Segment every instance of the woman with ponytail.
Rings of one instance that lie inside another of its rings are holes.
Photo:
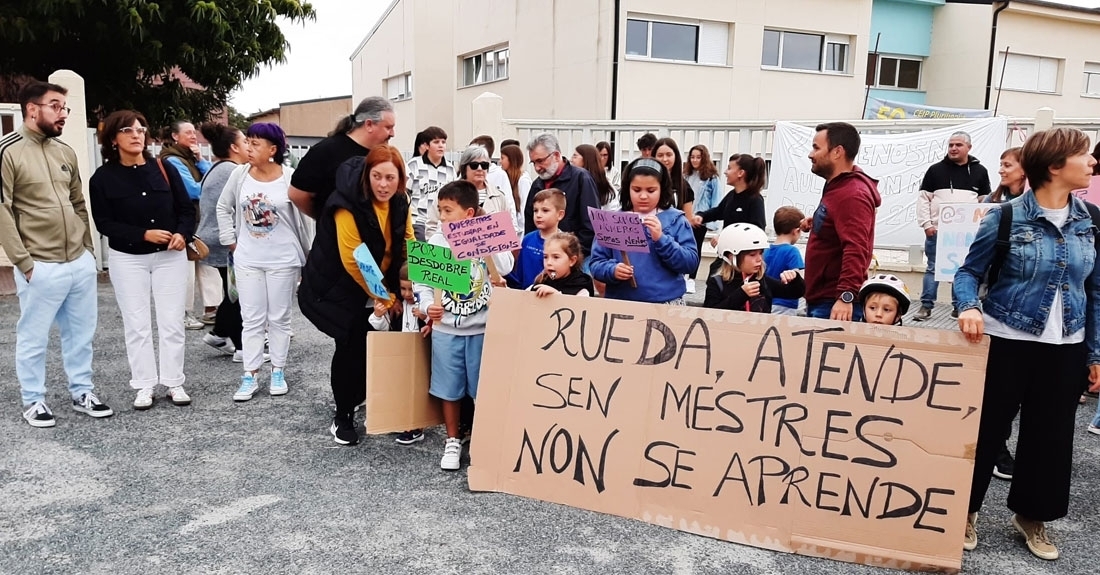
[[[724,228],[736,223],[748,223],[766,230],[766,220],[764,202],[761,192],[765,184],[767,167],[763,158],[740,153],[729,158],[726,174],[727,184],[733,187],[733,193],[727,193],[717,207],[696,214],[692,222],[696,226],[721,220]],[[716,259],[710,268],[710,275],[716,273],[721,264],[721,259]],[[713,238],[710,243],[714,246],[718,238]]]

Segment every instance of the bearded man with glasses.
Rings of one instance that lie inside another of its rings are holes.
[[[57,421],[46,404],[46,354],[51,324],[59,325],[63,361],[73,410],[97,418],[110,417],[114,412],[94,395],[92,379],[92,342],[97,323],[97,273],[87,211],[75,151],[55,138],[60,137],[70,110],[66,105],[66,88],[33,80],[20,94],[23,127],[0,140],[0,243],[16,269],[14,273],[21,314],[16,327],[16,370],[21,389],[25,420],[34,427],[53,427]]]
[[[574,167],[562,158],[557,138],[547,132],[534,137],[527,146],[529,159],[538,177],[532,184],[524,209],[525,233],[531,233],[536,229],[533,218],[534,196],[543,189],[558,188],[566,195],[566,206],[565,217],[559,224],[559,230],[566,232],[572,232],[577,236],[586,257],[590,254],[594,235],[588,212],[589,207],[600,209],[599,199],[595,182],[587,170]]]

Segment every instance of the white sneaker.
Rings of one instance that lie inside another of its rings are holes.
[[[1099,435],[1100,435],[1100,427],[1090,424],[1087,429],[1087,432],[1092,434]]]
[[[253,374],[249,373],[246,373],[241,376],[240,382],[241,380],[240,386],[233,396],[233,400],[236,401],[241,402],[250,400],[258,389],[258,385]]]
[[[203,343],[226,355],[234,355],[237,350],[235,346],[230,339],[217,336],[211,333],[206,333],[202,339]]]
[[[242,350],[235,350],[233,353],[232,362],[237,363],[243,363],[243,354]],[[270,361],[270,353],[263,353],[263,360],[265,363]]]
[[[273,368],[271,374],[269,389],[269,394],[273,396],[280,396],[288,393],[288,386],[285,377],[284,370],[280,368]]]
[[[195,318],[189,313],[185,314],[184,325],[186,330],[201,330],[206,326],[202,322]]]
[[[179,406],[186,406],[191,404],[191,399],[182,386],[168,387],[168,396],[174,405]]]
[[[696,294],[696,284],[694,280],[689,277],[685,276],[685,280],[686,292],[688,294]]]
[[[460,462],[462,447],[461,441],[457,438],[451,438],[446,439],[444,452],[440,464],[441,469],[451,471],[460,469]]]
[[[155,387],[151,387],[149,388],[139,389],[133,403],[134,410],[148,410],[152,405],[153,403]]]
[[[56,420],[50,409],[41,401],[36,401],[27,407],[23,414],[24,419],[33,427],[41,428],[54,427],[56,424]]]

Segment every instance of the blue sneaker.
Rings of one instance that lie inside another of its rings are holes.
[[[233,396],[233,400],[236,401],[241,402],[250,400],[258,389],[258,384],[256,383],[254,375],[250,373],[246,373],[241,376],[241,382],[240,386]]]
[[[283,369],[279,368],[273,368],[270,380],[269,392],[271,396],[280,396],[288,393],[288,388]]]

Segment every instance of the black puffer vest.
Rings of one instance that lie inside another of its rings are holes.
[[[353,214],[359,235],[380,267],[386,252],[385,238],[370,199],[366,198],[360,186],[366,158],[355,157],[343,163],[337,170],[335,191],[329,198],[317,223],[316,237],[303,272],[298,297],[301,311],[320,331],[336,339],[342,339],[356,332],[370,331],[366,316],[372,311],[369,306],[369,296],[345,268],[340,256],[334,214],[339,209],[345,209]],[[406,261],[405,231],[409,214],[409,201],[404,193],[398,192],[389,202],[389,225],[392,255],[389,267],[385,273],[385,284],[392,294],[400,294],[399,270]]]

